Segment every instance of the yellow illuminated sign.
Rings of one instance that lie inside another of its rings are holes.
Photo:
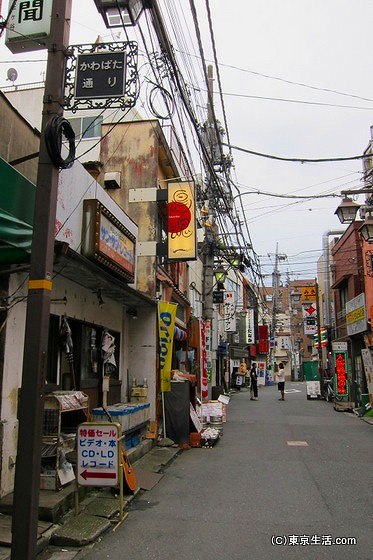
[[[194,183],[185,181],[183,182],[168,183],[168,259],[173,260],[194,260],[197,258],[196,253],[196,235],[195,212],[195,204]]]
[[[313,286],[309,286],[311,287],[303,287],[301,288],[302,292],[302,300],[311,301],[315,301],[316,299],[316,288]]]

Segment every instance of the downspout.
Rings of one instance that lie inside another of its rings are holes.
[[[330,273],[329,244],[328,240],[329,236],[335,235],[339,235],[343,234],[346,230],[328,230],[323,234],[322,241],[322,245],[324,260],[324,293],[325,301],[324,320],[324,324],[327,328],[331,326],[330,293]]]

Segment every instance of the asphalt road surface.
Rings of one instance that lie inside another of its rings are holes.
[[[138,495],[130,505],[128,519],[114,532],[108,533],[84,556],[84,560],[123,559],[150,560],[214,560],[335,559],[373,560],[373,456],[372,449],[373,427],[353,414],[336,412],[330,402],[306,399],[305,383],[287,383],[285,402],[279,401],[277,387],[259,387],[259,401],[250,401],[247,390],[231,395],[223,436],[212,449],[194,449],[183,451],[165,471],[165,475],[155,487]]]

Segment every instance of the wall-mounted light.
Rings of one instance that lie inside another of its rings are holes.
[[[136,25],[144,8],[151,8],[151,0],[94,0],[96,7],[103,19],[107,28],[113,28],[127,26],[132,26]]]
[[[126,312],[128,316],[129,316],[134,320],[136,320],[138,318],[137,314],[137,310],[134,308],[128,308]]]

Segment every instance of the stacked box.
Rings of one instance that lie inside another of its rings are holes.
[[[119,403],[108,407],[107,409],[112,419],[112,421],[121,424],[123,432],[130,430],[141,424],[148,422],[150,415],[150,403],[143,403],[139,404],[131,403],[125,404]],[[93,421],[102,422],[107,422],[109,421],[102,408],[92,409]]]

